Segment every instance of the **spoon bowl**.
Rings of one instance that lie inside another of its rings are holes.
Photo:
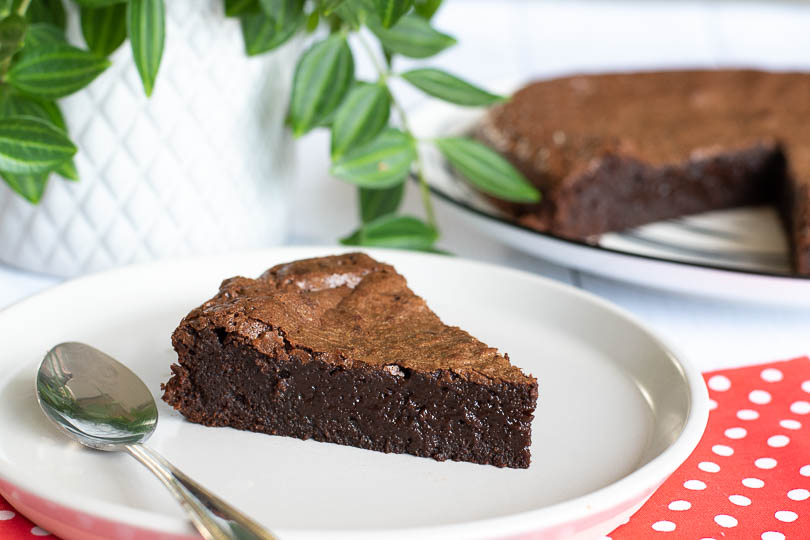
[[[39,368],[36,379],[36,395],[41,408],[60,430],[85,446],[104,451],[124,451],[133,456],[157,477],[184,508],[190,520],[202,537],[208,540],[254,539],[273,540],[278,539],[257,523],[208,491],[177,469],[156,452],[142,444],[155,431],[158,421],[158,410],[152,394],[140,378],[125,366],[101,351],[83,343],[67,342],[56,346],[46,354]]]
[[[38,370],[36,382],[37,396],[40,406],[47,416],[62,430],[86,446],[107,451],[121,450],[123,446],[141,443],[147,440],[156,428],[158,420],[158,410],[153,396],[141,379],[124,365],[102,351],[81,343],[69,342],[57,346],[47,353]]]

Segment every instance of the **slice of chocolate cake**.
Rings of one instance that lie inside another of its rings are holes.
[[[490,110],[477,135],[504,154],[544,193],[543,202],[534,206],[502,204],[524,224],[560,236],[579,239],[673,217],[724,208],[776,202],[781,212],[792,244],[796,272],[810,275],[810,73],[777,73],[747,70],[717,70],[709,71],[676,71],[572,76],[533,83],[519,90],[509,102]]]
[[[305,260],[274,266],[257,279],[237,277],[224,281],[217,296],[188,313],[172,336],[179,363],[172,366],[173,377],[163,386],[165,400],[192,422],[336,443],[374,450],[519,468],[529,467],[531,424],[538,394],[536,380],[509,363],[508,359],[459,328],[445,325],[406,285],[406,280],[390,266],[358,252],[349,254]]]

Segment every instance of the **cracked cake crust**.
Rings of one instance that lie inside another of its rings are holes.
[[[375,450],[512,467],[528,467],[531,424],[537,397],[537,383],[495,350],[456,327],[444,325],[393,268],[360,253],[298,261],[273,267],[257,279],[237,277],[225,280],[216,296],[188,314],[172,336],[178,358],[162,398],[193,422],[331,442]]]

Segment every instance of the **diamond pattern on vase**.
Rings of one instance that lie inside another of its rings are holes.
[[[41,203],[34,207],[0,184],[0,261],[26,269],[67,276],[142,260],[194,253],[207,253],[280,244],[286,231],[287,186],[294,163],[292,141],[282,126],[298,43],[294,41],[278,51],[252,59],[245,55],[238,20],[226,19],[219,0],[173,0],[167,4],[167,41],[153,97],[146,99],[127,43],[112,55],[113,65],[87,88],[61,101],[71,135],[80,149],[75,160],[82,180],[70,183],[52,175]],[[72,42],[82,43],[75,9],[69,15],[69,36]]]

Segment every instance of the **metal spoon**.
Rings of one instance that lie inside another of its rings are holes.
[[[174,467],[156,452],[142,444],[155,430],[158,418],[157,406],[148,388],[133,372],[110,356],[86,344],[71,342],[57,345],[45,356],[38,371],[36,386],[38,401],[45,414],[64,432],[85,446],[106,451],[125,451],[134,457],[159,478],[183,507],[201,536],[207,540],[244,539],[279,540],[275,536],[251,519],[206,490]]]

